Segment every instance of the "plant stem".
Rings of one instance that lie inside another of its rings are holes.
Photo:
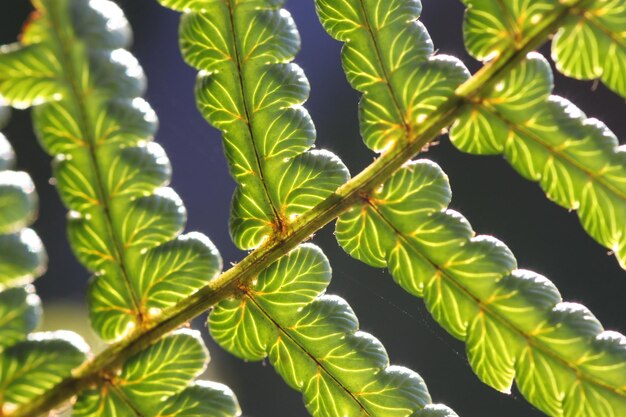
[[[144,327],[123,340],[112,345],[77,369],[72,376],[64,380],[43,395],[7,414],[6,417],[36,417],[59,406],[89,386],[100,382],[103,374],[120,366],[127,358],[149,346],[163,336],[206,311],[219,301],[233,295],[239,285],[254,277],[275,261],[309,238],[317,231],[359,202],[362,196],[381,184],[418,153],[423,147],[436,138],[456,119],[464,106],[500,80],[525,57],[527,53],[536,49],[553,33],[557,30],[562,21],[569,15],[571,8],[579,7],[589,0],[579,0],[570,6],[562,8],[547,16],[533,28],[526,41],[505,51],[501,55],[485,66],[456,90],[456,95],[449,99],[422,124],[408,144],[393,146],[360,173],[339,188],[316,207],[298,218],[284,235],[269,240],[238,263],[213,280],[206,286],[175,306],[166,310],[152,321],[144,323]]]

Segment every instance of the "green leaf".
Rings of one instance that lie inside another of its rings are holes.
[[[12,169],[15,163],[15,157],[14,152],[10,144],[4,135],[0,132],[0,171],[3,171]],[[6,111],[4,107],[0,106],[0,127],[4,126],[3,125],[3,118],[8,117],[8,111]]]
[[[549,64],[539,54],[531,54],[525,61],[479,98],[467,105],[451,129],[450,137],[455,146],[464,151],[476,154],[504,154],[508,162],[525,178],[538,182],[551,200],[570,210],[577,210],[583,227],[597,241],[614,252],[622,268],[626,268],[626,163],[626,148],[619,145],[617,138],[603,123],[595,119],[589,119],[575,106],[563,98],[550,95],[553,85]]]
[[[45,272],[47,261],[46,252],[40,239],[33,230],[24,228],[33,222],[36,216],[38,201],[34,185],[30,177],[24,172],[12,171],[15,161],[14,151],[5,136],[0,133],[0,292],[5,288],[28,284]],[[9,114],[7,108],[0,104],[0,129],[6,125]],[[6,346],[9,342],[0,342],[1,346]],[[10,297],[15,297],[17,293],[11,293]],[[3,300],[8,303],[8,298]]]
[[[46,264],[46,254],[40,239],[33,230],[26,228],[36,217],[37,207],[37,198],[32,180],[26,173],[10,171],[14,163],[13,150],[4,136],[0,135],[0,415],[11,413],[15,408],[33,401],[70,375],[70,371],[82,363],[89,349],[79,336],[70,332],[38,333],[30,334],[38,324],[41,313],[40,301],[31,285],[27,285],[44,272]],[[0,128],[5,126],[8,115],[4,107],[0,106]]]
[[[61,66],[56,56],[50,53],[41,45],[15,45],[1,46],[0,53],[3,57],[0,61],[0,96],[14,107],[22,109],[48,101],[58,99],[66,92],[57,76],[61,71]]]
[[[157,118],[148,104],[139,97],[146,90],[142,69],[131,54],[121,48],[128,47],[131,32],[121,10],[109,0],[43,0],[35,2],[36,11],[20,39],[22,44],[0,51],[0,67],[15,68],[7,79],[0,78],[0,95],[16,107],[38,105],[33,112],[37,135],[44,149],[54,156],[54,174],[61,197],[70,210],[68,225],[69,240],[79,260],[95,274],[88,294],[93,327],[107,340],[119,339],[134,328],[153,323],[165,308],[171,307],[203,286],[221,270],[221,260],[215,246],[203,235],[196,233],[181,235],[187,216],[181,199],[167,186],[172,170],[162,147],[150,142],[156,130]],[[164,417],[168,415],[193,415],[238,416],[239,410],[235,396],[222,385],[206,383],[189,384],[205,369],[209,354],[197,332],[181,330],[156,342],[125,361],[120,371],[110,369],[90,370],[91,362],[83,371],[90,375],[79,377],[87,389],[76,402],[74,415],[82,416]],[[28,288],[0,292],[0,334],[6,344],[17,342],[0,353],[0,380],[1,416],[55,388],[58,383],[70,377],[69,371],[83,361],[86,349],[80,349],[80,361],[59,334],[32,336],[25,342],[20,341],[34,325],[38,304]],[[29,229],[10,235],[0,235],[0,285],[27,282],[35,275],[34,262],[42,252]],[[11,231],[28,224],[35,210],[31,184],[18,173],[0,173],[0,232]],[[2,163],[10,168],[13,153],[0,141]]]
[[[135,410],[132,405],[121,396],[118,391],[114,390],[109,391],[85,390],[78,398],[72,409],[72,415],[79,417],[102,417],[106,416],[129,417],[138,417],[143,416],[139,410]]]
[[[204,286],[221,271],[221,259],[216,248],[206,236],[195,232],[180,236],[176,239],[137,256],[131,264],[130,274],[137,279],[128,290],[111,284],[116,283],[107,278],[108,268],[104,275],[94,277],[90,283],[89,292],[92,322],[96,328],[102,329],[103,336],[122,334],[136,326],[131,316],[125,311],[131,301],[132,294],[138,295],[141,310],[147,319],[157,319],[163,310],[176,304],[181,298],[191,295],[196,289]]]
[[[10,171],[14,164],[14,151],[4,136],[0,133],[0,415],[33,398],[32,391],[36,394],[45,391],[55,371],[54,369],[33,369],[32,361],[37,359],[40,340],[49,339],[54,335],[34,335],[29,342],[25,340],[30,332],[37,326],[41,312],[40,300],[35,293],[33,285],[26,285],[44,272],[46,261],[46,256],[41,242],[33,230],[25,229],[36,217],[37,199],[32,180],[26,173]],[[0,106],[0,128],[4,127],[8,118],[8,112],[5,107]],[[72,363],[72,359],[68,358],[68,363]],[[62,365],[58,371],[64,371]],[[40,374],[33,374],[34,370]]]
[[[580,79],[600,79],[611,89],[626,98],[626,81],[623,75],[626,70],[626,34],[623,28],[626,23],[626,11],[621,0],[582,1],[536,0],[528,2],[522,2],[515,0],[503,0],[496,3],[491,0],[463,0],[468,7],[465,19],[464,31],[466,47],[471,54],[478,59],[485,61],[495,58],[505,51],[522,43],[544,19],[544,15],[557,11],[567,15],[556,34],[552,48],[552,53],[557,69],[565,75]]]
[[[155,416],[164,417],[174,415],[178,417],[226,417],[239,416],[241,413],[238,403],[232,391],[226,386],[222,384],[206,381],[196,381],[195,383],[184,390],[180,393],[170,397]]]
[[[412,415],[412,417],[459,417],[456,413],[445,405],[437,404],[429,404],[424,409],[420,410]]]
[[[626,43],[626,8],[621,0],[590,1],[588,6],[581,9],[574,9],[571,16],[557,33],[554,39],[552,53],[557,69],[564,74],[579,79],[599,79],[609,88],[622,96],[626,97]]]
[[[29,336],[28,340],[16,343],[0,353],[0,393],[2,412],[7,412],[20,405],[25,404],[41,395],[70,375],[70,372],[84,361],[89,348],[79,336],[71,332],[59,331],[58,332],[34,333]]]
[[[276,370],[291,387],[303,393],[307,409],[313,416],[408,416],[431,402],[423,380],[415,372],[399,366],[390,366],[388,357],[381,343],[370,334],[359,331],[357,318],[347,302],[336,296],[322,295],[330,281],[331,276],[329,262],[319,248],[310,244],[303,244],[273,264],[256,278],[250,286],[241,286],[238,297],[221,301],[209,315],[209,328],[213,337],[224,349],[245,360],[261,360],[267,357]]]
[[[23,228],[32,223],[36,216],[38,203],[34,185],[29,175],[23,172],[9,171],[0,171],[0,233],[6,234],[18,231]]]
[[[348,79],[354,88],[365,93],[360,105],[361,133],[367,146],[377,152],[385,151],[396,145],[400,146],[414,139],[415,133],[434,111],[454,95],[455,89],[470,76],[462,63],[455,58],[443,55],[433,57],[433,45],[426,29],[418,20],[421,10],[421,3],[416,0],[392,0],[384,2],[376,2],[361,0],[315,0],[321,22],[330,35],[346,44],[342,52],[343,65]]]
[[[413,295],[424,298],[426,306],[436,320],[455,337],[465,341],[469,361],[479,378],[497,390],[509,393],[514,377],[522,394],[534,405],[551,416],[620,416],[626,412],[626,338],[618,333],[604,330],[595,317],[582,305],[562,302],[559,292],[549,280],[533,272],[518,270],[513,255],[504,244],[489,236],[476,236],[465,218],[448,208],[451,194],[447,178],[436,164],[426,160],[409,163],[374,192],[364,197],[366,202],[341,216],[337,222],[336,233],[340,245],[352,256],[374,266],[388,267],[395,281]]]
[[[45,272],[47,261],[47,256],[41,240],[33,230],[29,229],[24,229],[19,232],[7,235],[0,235],[0,264],[2,267],[0,270],[0,287],[11,287],[26,284],[31,282]]]
[[[69,209],[68,233],[71,245],[78,258],[95,276],[90,287],[89,301],[93,326],[105,340],[116,340],[160,314],[161,309],[174,305],[203,286],[219,271],[221,262],[215,248],[206,237],[198,235],[179,236],[186,222],[186,212],[182,202],[173,190],[165,188],[171,177],[171,167],[163,149],[150,141],[156,130],[157,120],[153,110],[141,97],[145,90],[144,74],[136,59],[127,51],[131,35],[128,23],[119,7],[107,0],[42,0],[35,3],[36,11],[21,37],[21,43],[0,52],[0,68],[6,68],[6,78],[0,77],[0,95],[15,107],[38,105],[34,110],[35,130],[44,149],[54,156],[54,175],[61,198]]]
[[[193,378],[197,376],[205,369],[208,362],[208,353],[198,332],[183,330],[179,330],[173,335],[163,339],[128,360],[118,378],[117,385],[126,395],[130,400],[137,403],[145,402],[147,406],[164,397],[170,396],[182,390]]]
[[[0,293],[0,350],[25,339],[28,334],[33,331],[39,322],[41,314],[41,302],[39,298],[35,293],[34,287],[30,285],[20,287],[10,288]]]
[[[482,61],[492,60],[508,49],[518,44],[528,37],[535,27],[542,21],[544,14],[551,12],[561,12],[566,10],[567,4],[573,1],[543,0],[535,0],[531,2],[521,2],[513,0],[503,0],[496,3],[492,0],[463,0],[467,7],[464,23],[464,39],[467,50],[474,57]]]
[[[192,384],[192,380],[205,370],[208,360],[208,353],[198,332],[187,330],[178,330],[172,335],[166,337],[128,359],[119,373],[98,387],[87,390],[79,396],[73,410],[73,415],[79,417],[113,416],[152,417],[164,417],[169,415],[184,416],[215,416],[223,417],[239,415],[239,408],[234,394],[226,387],[220,384],[201,382]]]
[[[315,140],[315,128],[307,111],[302,106],[309,93],[308,81],[300,67],[291,63],[300,46],[299,34],[289,13],[280,7],[283,2],[274,0],[235,1],[159,0],[163,5],[181,11],[187,11],[181,20],[180,39],[181,49],[186,62],[201,71],[196,88],[198,106],[204,117],[223,133],[224,146],[231,173],[238,185],[232,204],[230,230],[235,244],[242,249],[253,249],[268,239],[278,237],[285,233],[296,218],[312,208],[328,196],[348,178],[348,171],[336,156],[326,151],[309,151]]]

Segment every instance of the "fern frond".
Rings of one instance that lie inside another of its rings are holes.
[[[565,75],[580,79],[600,79],[611,89],[626,98],[626,30],[626,8],[621,0],[594,0],[580,1],[538,0],[528,1],[506,0],[502,1],[486,0],[462,0],[468,7],[465,20],[464,31],[467,50],[476,58],[482,60],[490,60],[514,45],[532,31],[535,26],[541,22],[545,14],[559,9],[568,14],[557,33],[552,44],[552,55],[556,63],[557,69]]]
[[[517,271],[515,259],[506,246],[489,237],[472,238],[473,232],[464,217],[446,209],[450,198],[450,190],[444,174],[434,164],[423,162],[408,165],[372,192],[361,193],[361,203],[339,218],[336,238],[348,253],[376,267],[389,267],[396,280],[412,294],[423,297],[433,316],[454,336],[466,341],[472,366],[483,381],[501,391],[509,391],[516,374],[521,391],[533,404],[552,415],[621,415],[626,407],[623,376],[626,364],[623,336],[603,331],[601,326],[585,308],[564,303],[551,283],[533,273]],[[442,102],[473,100],[477,97],[476,82],[487,69],[456,89],[466,73],[462,66],[451,63],[446,68],[457,68],[458,77],[441,77],[443,86],[431,80],[429,71],[415,62],[433,62],[429,38],[417,20],[420,10],[419,2],[411,0],[365,2],[361,0],[316,0],[320,18],[330,35],[346,43],[342,56],[348,78],[353,86],[364,93],[361,108],[362,135],[367,146],[385,155],[413,140],[414,132],[428,122],[429,96],[441,92]],[[536,33],[547,31],[569,12],[569,6],[550,10],[549,24],[533,26],[527,35],[521,33],[511,51],[528,44]],[[377,108],[387,110],[377,114],[369,103],[380,103]],[[490,67],[499,72],[497,59]],[[538,2],[523,2],[524,8],[531,4],[538,6]],[[413,79],[420,80],[423,84],[411,85]],[[414,62],[411,66],[402,66],[403,61]],[[507,84],[494,83],[493,90]],[[530,93],[531,104],[538,99]]]
[[[89,349],[79,336],[70,332],[30,333],[37,327],[41,314],[40,301],[30,283],[44,272],[46,265],[46,254],[40,239],[32,229],[25,229],[35,220],[38,204],[35,189],[31,179],[26,173],[11,170],[14,164],[14,153],[7,139],[0,132],[0,415],[5,415],[21,405],[28,403],[69,376],[71,370],[83,362]],[[0,128],[4,127],[8,113],[6,108],[0,106]]]
[[[282,237],[289,228],[288,223],[313,208],[347,179],[347,171],[338,159],[330,154],[307,151],[314,141],[314,128],[307,113],[301,106],[308,94],[308,83],[298,66],[283,63],[292,59],[299,46],[298,33],[287,12],[279,8],[283,1],[231,1],[187,2],[161,0],[163,5],[186,11],[181,24],[181,48],[187,63],[202,70],[196,91],[200,109],[210,123],[224,131],[225,148],[231,171],[239,185],[233,201],[231,233],[236,244],[243,248],[254,247],[269,239]],[[316,298],[330,282],[329,265],[320,250],[305,245],[257,276],[252,287],[239,286],[242,296],[219,303],[209,317],[210,329],[214,338],[233,354],[248,360],[261,360],[267,356],[289,385],[303,393],[308,410],[315,416],[359,415],[380,416],[408,416],[430,402],[422,383],[415,373],[404,368],[388,367],[388,359],[380,343],[367,334],[357,332],[356,319],[344,300],[333,297]]]
[[[451,141],[461,150],[476,154],[504,154],[509,163],[525,178],[538,182],[551,200],[570,210],[577,210],[583,227],[597,241],[614,252],[622,268],[626,268],[626,148],[619,145],[616,137],[603,123],[595,119],[587,119],[581,111],[565,99],[550,95],[553,85],[549,64],[539,54],[531,54],[520,66],[511,71],[504,79],[466,106],[463,112],[450,131]]]
[[[48,391],[69,376],[72,370],[84,362],[89,349],[85,342],[75,333],[64,331],[33,333],[25,340],[12,345],[0,353],[0,392],[2,399],[0,406],[3,414],[8,413],[19,406],[30,402]]]
[[[27,173],[14,171],[15,157],[12,147],[4,135],[0,132],[0,263],[2,267],[0,271],[0,289],[30,283],[44,272],[47,261],[47,256],[41,240],[33,230],[25,228],[36,218],[38,203],[34,185]],[[8,109],[0,105],[0,128],[3,128],[8,119]]]
[[[219,302],[209,317],[209,328],[214,339],[229,352],[245,360],[262,360],[267,357],[276,370],[291,387],[303,393],[306,406],[312,415],[318,417],[351,416],[402,417],[424,408],[431,400],[423,381],[414,371],[398,366],[391,366],[383,345],[371,335],[358,330],[358,321],[350,306],[340,297],[323,294],[331,279],[330,264],[320,249],[308,243],[300,246],[262,272],[250,286],[241,286],[238,296]]]
[[[291,63],[300,46],[299,34],[291,17],[286,10],[279,8],[284,1],[268,0],[234,1],[159,0],[164,6],[185,12],[181,22],[180,43],[183,56],[188,64],[201,70],[196,91],[199,110],[208,121],[223,132],[224,146],[231,173],[238,185],[232,204],[231,217],[231,235],[236,245],[243,249],[254,249],[266,240],[285,235],[297,217],[314,207],[348,179],[347,169],[336,156],[327,151],[310,150],[315,140],[315,128],[307,111],[302,105],[309,95],[308,81],[300,67]]]
[[[280,239],[269,240],[241,261],[183,301],[166,309],[141,329],[109,347],[106,351],[98,355],[78,370],[73,378],[66,378],[63,382],[28,404],[20,407],[11,415],[17,417],[33,417],[53,408],[77,393],[82,385],[97,379],[133,353],[141,349],[209,308],[225,296],[232,295],[237,286],[253,279],[268,266],[358,201],[360,196],[366,194],[382,183],[442,130],[451,124],[465,98],[479,95],[482,89],[496,82],[514,66],[522,56],[544,41],[562,19],[561,13],[548,14],[545,22],[517,47],[511,49],[470,79],[457,89],[459,96],[448,95],[438,110],[431,113],[424,123],[417,123],[416,129],[402,147],[392,147],[389,152],[385,152],[370,166],[357,176],[340,187],[313,210],[309,210],[298,217]],[[453,415],[452,411],[428,404],[424,409],[415,412],[413,417]],[[200,9],[215,2],[214,0],[172,0],[168,3],[180,7]],[[245,1],[250,4],[260,4],[255,1]]]
[[[421,10],[421,3],[413,0],[401,0],[369,2],[362,0],[317,0],[316,4],[320,20],[331,36],[346,43],[342,51],[342,61],[348,80],[354,88],[365,93],[360,104],[361,133],[367,146],[374,151],[381,152],[396,146],[401,146],[413,140],[418,126],[424,124],[432,113],[454,96],[455,89],[470,76],[462,62],[453,57],[443,55],[433,56],[433,45],[426,29],[418,20]]]
[[[156,417],[171,415],[181,416],[234,417],[240,414],[238,405],[233,393],[224,385],[200,381],[190,385],[193,379],[204,371],[208,362],[208,353],[198,332],[186,330],[180,330],[166,337],[127,360],[118,374],[112,376],[96,388],[84,391],[79,397],[73,409],[73,415],[79,417],[133,416]],[[203,414],[193,414],[199,412]]]
[[[15,155],[12,147],[6,137],[0,132],[0,351],[26,339],[28,334],[35,330],[41,315],[41,303],[31,283],[46,270],[47,257],[45,249],[37,234],[31,229],[26,229],[34,220],[37,214],[38,204],[35,187],[29,175],[24,172],[14,171]],[[0,105],[0,129],[4,128],[8,120],[9,109]],[[0,374],[0,387],[3,380]]]
[[[171,168],[163,149],[150,141],[156,126],[156,117],[148,104],[140,98],[145,84],[139,63],[123,48],[127,46],[131,34],[122,12],[115,4],[105,0],[43,0],[35,3],[37,12],[21,38],[22,45],[4,49],[0,57],[0,65],[24,69],[20,77],[2,79],[0,94],[15,106],[39,105],[34,110],[36,130],[44,148],[55,157],[54,172],[62,199],[70,209],[69,238],[78,258],[97,275],[91,281],[89,297],[93,327],[106,339],[121,339],[133,325],[144,331],[162,309],[173,305],[205,285],[221,268],[221,261],[216,249],[206,236],[196,233],[179,236],[185,222],[185,210],[179,197],[169,188],[162,187],[169,181]],[[132,416],[159,417],[171,412],[181,416],[201,412],[206,416],[233,417],[240,414],[235,395],[221,384],[191,381],[206,367],[208,355],[198,334],[182,331],[153,343],[142,343],[130,358],[112,358],[94,374],[89,374],[90,362],[73,371],[75,376],[88,372],[81,386],[68,376],[70,372],[84,361],[86,349],[78,349],[61,335],[35,335],[6,349],[0,356],[0,384],[3,415],[11,415],[14,407],[20,411],[38,401],[43,404],[57,400],[50,393],[68,386],[79,391],[87,389],[79,398],[74,411],[77,416]],[[212,401],[200,405],[203,395]],[[41,69],[40,62],[54,63]],[[41,76],[47,71],[54,76]]]
[[[171,176],[171,167],[163,149],[151,141],[157,122],[154,112],[141,97],[146,87],[141,67],[125,49],[130,41],[130,29],[120,9],[109,1],[42,0],[36,2],[37,11],[21,38],[22,44],[10,48],[0,55],[0,67],[12,69],[1,76],[0,95],[16,106],[38,105],[34,111],[34,121],[38,136],[44,148],[55,157],[54,172],[60,195],[70,210],[68,229],[69,240],[79,260],[96,274],[90,283],[89,300],[92,325],[105,340],[119,339],[134,327],[143,327],[166,307],[171,306],[206,284],[221,268],[221,261],[215,247],[205,236],[195,233],[179,236],[185,224],[186,214],[183,203],[173,190],[165,187]]]
[[[468,221],[458,213],[447,209],[451,196],[447,177],[435,163],[423,160],[408,164],[374,192],[364,197],[364,204],[339,217],[336,229],[338,242],[352,256],[376,267],[388,267],[397,283],[413,295],[423,298],[433,317],[452,335],[466,342],[470,363],[481,380],[500,391],[509,392],[515,377],[519,389],[530,402],[550,416],[580,416],[617,417],[626,414],[626,337],[615,332],[604,331],[597,319],[582,305],[562,302],[559,292],[549,280],[535,273],[517,269],[516,260],[504,244],[489,236],[475,236]]]

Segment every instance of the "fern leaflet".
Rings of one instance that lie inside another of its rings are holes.
[[[331,277],[330,266],[324,254],[316,246],[306,244],[300,246],[262,272],[250,286],[242,286],[238,297],[221,301],[209,315],[209,328],[214,339],[228,351],[246,360],[261,360],[267,357],[276,370],[291,387],[303,393],[306,406],[310,413],[315,417],[356,416],[398,417],[412,415],[430,403],[430,397],[423,381],[414,371],[398,366],[389,366],[389,360],[382,344],[370,334],[359,331],[357,318],[347,302],[337,296],[321,295],[329,284]]]
[[[513,0],[492,1],[488,0],[462,0],[468,7],[464,29],[467,49],[476,59],[489,60],[497,56],[526,37],[548,14],[561,10],[567,13],[567,18],[563,20],[552,44],[552,55],[559,71],[566,75],[580,79],[600,79],[611,89],[626,98],[626,80],[623,75],[626,71],[626,34],[623,29],[626,24],[626,8],[621,0],[586,0],[582,1],[536,0],[531,1]]]
[[[193,331],[180,330],[164,338],[127,360],[119,373],[110,378],[96,388],[87,390],[79,396],[73,410],[73,415],[79,417],[131,416],[136,417],[164,417],[170,415],[185,417],[199,416],[212,417],[230,417],[239,415],[240,411],[232,391],[223,385],[204,381],[197,381],[190,385],[193,379],[198,376],[205,370],[208,360],[208,353],[198,333]]]
[[[623,389],[624,362],[623,335],[605,331],[585,307],[561,302],[559,294],[548,280],[529,272],[517,271],[515,259],[506,246],[491,237],[474,237],[469,223],[458,213],[447,210],[451,192],[444,173],[434,164],[425,161],[408,164],[378,188],[370,192],[361,194],[362,203],[341,216],[337,223],[337,240],[349,254],[376,267],[389,267],[396,281],[412,294],[423,297],[434,318],[456,337],[466,341],[471,364],[480,378],[497,389],[508,392],[516,374],[519,388],[531,402],[550,415],[590,415],[619,416],[625,411],[626,395]],[[403,72],[398,57],[409,59],[413,50],[402,45],[429,44],[427,36],[415,20],[420,12],[418,1],[370,2],[359,0],[344,0],[339,7],[331,0],[317,0],[321,21],[331,35],[346,42],[342,57],[348,78],[354,87],[364,92],[361,108],[363,141],[372,149],[385,152],[412,140],[412,123],[418,126],[426,121],[428,114],[423,110],[417,118],[415,108],[429,108],[429,96],[415,100],[407,87],[414,78],[423,81],[425,90],[439,88],[424,69],[414,64]],[[412,115],[404,120],[409,127],[401,134],[388,126],[398,126],[383,115],[369,110],[371,102],[381,102],[391,96],[396,97],[398,114]],[[536,86],[520,81],[518,72],[510,76],[530,92],[513,104],[537,102]],[[415,60],[431,63],[432,48],[424,47],[425,54]],[[494,90],[507,85],[508,79],[495,84]],[[383,138],[375,142],[385,146],[372,146],[372,137]],[[412,43],[403,37],[412,30]],[[370,76],[372,68],[384,68]],[[566,348],[574,339],[576,348]],[[370,58],[358,62],[354,56]],[[363,79],[374,80],[364,84]]]
[[[42,243],[34,231],[26,228],[35,220],[37,209],[37,199],[33,182],[26,173],[12,170],[15,161],[12,147],[4,136],[0,133],[0,415],[5,415],[21,405],[28,403],[70,375],[70,371],[84,361],[88,348],[78,335],[67,331],[30,333],[38,326],[41,315],[41,306],[31,282],[45,272],[46,256]],[[4,127],[8,116],[8,109],[0,106],[0,128]]]
[[[452,335],[466,342],[470,363],[482,381],[500,391],[509,392],[515,376],[520,390],[530,402],[551,416],[619,416],[626,412],[626,392],[624,388],[626,369],[626,337],[615,332],[605,331],[591,312],[579,304],[563,303],[557,289],[545,278],[532,272],[517,269],[515,258],[504,244],[489,236],[475,236],[467,220],[458,213],[448,209],[451,193],[446,176],[434,163],[424,160],[409,164],[366,198],[364,204],[339,217],[336,230],[338,242],[351,255],[373,266],[388,267],[396,281],[411,294],[422,297],[434,318]]]
[[[199,110],[209,122],[223,132],[225,150],[231,173],[238,185],[232,204],[231,223],[231,234],[236,245],[243,249],[255,248],[268,239],[284,236],[298,216],[316,206],[348,178],[347,170],[338,158],[328,151],[310,150],[315,141],[315,128],[308,113],[301,104],[308,98],[309,86],[303,71],[291,61],[299,48],[300,40],[295,24],[287,11],[280,8],[282,1],[258,0],[234,1],[159,0],[162,4],[175,10],[186,11],[181,22],[180,43],[183,56],[188,64],[201,70],[196,93]]]
[[[132,329],[145,330],[164,308],[174,305],[206,284],[221,268],[221,260],[214,245],[203,235],[196,233],[179,236],[185,222],[185,210],[179,197],[169,188],[163,187],[169,180],[171,170],[163,148],[150,141],[156,127],[156,115],[140,96],[145,88],[141,67],[125,49],[131,36],[128,25],[120,9],[108,0],[43,0],[35,3],[37,11],[21,38],[21,45],[4,48],[0,57],[0,67],[8,69],[0,83],[0,94],[16,107],[38,106],[34,109],[35,128],[44,148],[55,157],[54,172],[61,197],[71,210],[69,218],[69,239],[79,259],[96,274],[92,280],[89,297],[92,323],[96,331],[107,340],[119,339]],[[232,417],[240,414],[235,395],[221,384],[192,380],[204,370],[208,359],[206,349],[198,335],[183,331],[152,344],[144,344],[123,364],[119,374],[115,371],[120,364],[114,358],[95,373],[90,373],[91,361],[74,370],[74,375],[82,375],[91,388],[79,397],[73,413],[84,417],[113,415],[155,417],[175,412],[182,416],[202,412],[209,416]],[[0,397],[7,416],[19,404],[19,411],[56,401],[53,388],[71,386],[80,378],[68,378],[70,371],[84,361],[87,348],[63,333],[33,336],[6,349],[2,354],[0,385],[7,387]],[[203,395],[213,400],[209,404],[198,404]],[[77,390],[88,389],[86,383]]]
[[[618,144],[617,138],[603,123],[595,119],[587,119],[582,112],[571,103],[561,97],[549,95],[552,88],[552,75],[547,62],[539,54],[532,54],[500,82],[468,104],[451,129],[450,137],[455,146],[464,151],[477,154],[502,154],[523,177],[539,182],[549,198],[567,209],[576,209],[586,231],[599,242],[614,252],[622,268],[626,268],[626,163],[626,149]]]
[[[25,71],[23,77],[15,79],[9,72],[0,93],[17,106],[41,104],[34,109],[35,128],[44,148],[55,157],[54,172],[61,197],[70,210],[68,232],[70,242],[79,260],[95,273],[89,289],[90,312],[94,328],[106,340],[118,339],[134,328],[144,326],[165,308],[173,305],[207,283],[221,268],[221,261],[214,245],[204,236],[197,233],[178,236],[184,227],[186,212],[182,202],[173,190],[165,187],[171,175],[169,162],[162,148],[151,140],[156,128],[157,119],[149,104],[139,97],[146,87],[141,68],[133,56],[123,49],[129,43],[130,31],[122,12],[108,1],[44,0],[36,3],[39,13],[27,27],[21,39],[22,45],[0,55],[0,66],[18,69],[42,63],[36,72]],[[49,92],[50,80],[54,80],[54,93]]]

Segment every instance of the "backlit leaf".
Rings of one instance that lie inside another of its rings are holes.
[[[231,390],[224,385],[212,382],[204,381],[196,381],[195,383],[184,390],[168,399],[156,415],[158,417],[164,417],[172,415],[179,417],[231,417],[240,415],[240,410],[235,397]]]
[[[35,329],[39,321],[41,313],[41,303],[39,298],[35,293],[34,286],[28,285],[27,286],[10,288],[0,292],[0,349],[5,348],[25,339],[28,334]]]
[[[34,110],[35,129],[42,145],[54,158],[54,175],[61,198],[70,210],[68,229],[70,243],[80,261],[95,274],[90,287],[89,301],[93,326],[105,340],[115,340],[160,314],[162,309],[173,305],[206,284],[220,270],[220,259],[216,249],[206,237],[196,234],[181,236],[186,220],[186,212],[182,202],[173,190],[167,187],[171,174],[171,167],[163,149],[151,141],[156,129],[157,119],[152,109],[141,97],[145,90],[144,74],[136,59],[126,49],[130,40],[130,28],[120,8],[108,0],[42,0],[35,3],[37,9],[17,44],[3,49],[0,55],[0,69],[6,69],[0,79],[0,96],[16,107],[38,105]],[[10,219],[4,216],[0,199],[0,229],[19,226],[26,221],[32,210],[10,211],[23,214],[21,219]],[[25,208],[31,199],[29,184],[24,183],[13,193],[12,206],[20,202]],[[27,262],[23,261],[10,273],[27,276]],[[12,184],[21,184],[13,177]],[[0,180],[0,188],[7,181]],[[0,282],[9,279],[0,276]]]
[[[32,180],[25,172],[8,171],[0,171],[0,233],[9,233],[17,231],[30,224],[36,216],[37,198]]]
[[[27,228],[34,220],[37,214],[38,201],[34,185],[30,177],[25,172],[13,171],[15,160],[14,152],[9,142],[4,135],[0,132],[0,291],[6,288],[30,283],[44,272],[47,261],[46,252],[40,239],[34,231]],[[21,305],[24,298],[20,296],[20,290],[16,289],[9,294],[1,295],[5,307],[0,309],[8,314],[7,306],[11,305],[15,306]],[[6,107],[0,105],[0,128],[4,127],[8,120],[9,113]],[[7,341],[0,342],[0,346],[7,346],[16,337],[7,335]],[[4,320],[10,321],[7,316],[0,314],[0,322]],[[18,329],[23,326],[15,323]]]
[[[99,387],[87,390],[79,396],[73,410],[73,415],[79,417],[106,417],[110,416],[155,417],[177,416],[186,417],[234,417],[240,414],[236,398],[228,388],[220,384],[205,382],[192,382],[194,378],[204,371],[208,362],[208,353],[198,332],[186,330],[180,330],[166,337],[128,359],[119,374],[111,378]]]
[[[79,365],[84,361],[88,348],[84,341],[77,335],[70,332],[61,331],[46,333],[32,333],[26,341],[19,342],[7,348],[0,353],[0,397],[3,411],[7,411],[15,406],[24,404],[36,398],[70,375],[70,371]]]
[[[343,65],[348,79],[354,88],[365,93],[360,104],[361,133],[367,146],[374,151],[381,152],[396,144],[401,145],[412,141],[418,129],[440,105],[453,96],[455,90],[469,75],[462,63],[455,58],[444,55],[433,55],[433,44],[425,27],[417,20],[421,11],[421,3],[415,0],[366,1],[361,0],[316,0],[317,9],[322,23],[331,36],[346,43],[342,51]]]
[[[338,157],[327,151],[311,151],[315,138],[315,128],[307,111],[302,105],[309,95],[309,84],[301,68],[291,62],[300,47],[300,39],[295,24],[287,11],[280,8],[282,1],[269,0],[239,1],[159,0],[164,6],[185,12],[181,20],[180,43],[183,56],[190,65],[200,70],[196,91],[198,107],[205,118],[223,133],[224,147],[231,173],[238,185],[232,204],[230,227],[232,237],[236,245],[243,249],[254,249],[267,239],[284,234],[296,218],[316,205],[329,195],[349,177],[347,170]]]
[[[626,173],[626,147],[620,146],[614,134],[601,122],[596,119],[589,119],[575,106],[561,97],[549,95],[552,88],[552,75],[548,64],[539,54],[531,54],[522,64],[513,70],[500,82],[478,99],[466,107],[451,129],[450,137],[455,146],[464,151],[476,154],[504,154],[507,160],[521,175],[530,180],[539,182],[549,198],[569,210],[577,210],[583,227],[597,241],[614,252],[622,267],[626,268]]]
[[[481,60],[491,60],[507,50],[522,43],[533,32],[544,24],[545,16],[556,12],[567,16],[561,22],[552,45],[552,55],[555,60],[557,69],[565,75],[580,79],[600,79],[611,89],[626,98],[626,32],[623,28],[626,24],[626,8],[621,0],[599,0],[591,1],[569,0],[535,0],[531,1],[509,0],[463,0],[468,7],[465,19],[464,31],[466,47],[473,56]]]
[[[330,267],[326,258],[318,248],[305,243],[276,262],[258,276],[249,287],[242,287],[239,296],[220,302],[209,316],[209,328],[214,339],[228,351],[246,360],[261,360],[267,357],[276,370],[292,388],[302,392],[306,407],[313,416],[384,416],[395,417],[408,416],[430,403],[430,397],[422,380],[414,371],[398,366],[390,366],[387,354],[381,343],[371,335],[358,330],[358,321],[347,302],[336,296],[322,295],[330,281]]]
[[[451,196],[447,178],[438,166],[427,160],[410,163],[367,197],[365,203],[341,216],[337,222],[336,235],[341,246],[354,257],[377,267],[387,266],[398,284],[412,294],[423,298],[433,317],[452,335],[465,341],[469,361],[479,378],[501,392],[510,392],[514,377],[520,390],[532,404],[551,416],[620,416],[626,412],[626,337],[617,333],[604,330],[596,318],[582,305],[562,302],[560,294],[551,282],[536,273],[517,269],[515,258],[504,244],[489,236],[475,236],[467,220],[454,211],[447,209]]]

